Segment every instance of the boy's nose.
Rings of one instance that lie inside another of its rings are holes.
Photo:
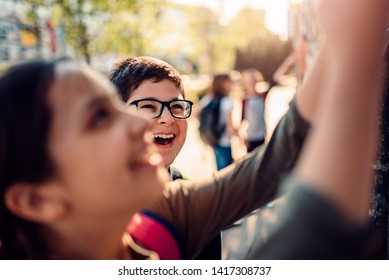
[[[162,109],[162,113],[161,115],[158,119],[159,124],[160,123],[163,123],[170,124],[174,122],[174,118],[171,114],[168,108],[166,106]]]

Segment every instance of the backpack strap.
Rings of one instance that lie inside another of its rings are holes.
[[[174,227],[166,220],[150,212],[147,211],[135,214],[128,225],[126,230],[135,241],[143,245],[148,249],[157,253],[161,260],[177,260],[181,259],[181,255],[178,235]]]

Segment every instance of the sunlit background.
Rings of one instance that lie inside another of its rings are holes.
[[[300,16],[309,4],[310,0],[181,0],[130,0],[126,1],[116,0],[0,0],[0,71],[15,63],[34,58],[48,58],[68,55],[84,60],[101,72],[107,72],[116,60],[126,56],[150,55],[166,60],[172,64],[182,73],[188,75],[207,74],[249,68],[260,68],[268,81],[277,67],[289,54],[302,32],[297,23]],[[305,28],[305,37],[311,39],[309,28]]]
[[[181,74],[184,82],[187,97],[196,103],[208,90],[213,73],[233,73],[235,85],[233,93],[239,108],[240,97],[239,80],[240,72],[253,67],[260,71],[268,85],[274,86],[267,100],[267,124],[269,133],[287,107],[296,87],[302,80],[313,58],[319,42],[320,33],[316,25],[312,0],[0,0],[0,74],[14,64],[33,59],[70,56],[88,63],[98,71],[107,74],[115,62],[125,57],[134,56],[153,56],[164,60],[173,65]],[[196,140],[197,129],[189,130],[187,142],[175,163],[180,169],[193,177],[207,176],[212,170],[209,166],[213,160],[205,162],[204,149]],[[235,114],[238,123],[241,115],[238,109]],[[199,162],[198,168],[194,168],[193,162]],[[238,152],[235,156],[243,155]]]
[[[201,0],[174,0],[171,2],[181,3],[190,5],[205,6],[209,7],[216,11],[220,13],[222,23],[226,23],[235,17],[238,11],[244,8],[262,9],[266,11],[265,22],[268,29],[278,34],[285,39],[287,38],[287,14],[289,6],[290,0],[242,0],[238,1],[234,0],[217,0],[213,1]]]

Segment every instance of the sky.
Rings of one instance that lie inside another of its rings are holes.
[[[180,4],[198,5],[210,7],[216,11],[221,12],[221,22],[227,22],[235,17],[236,13],[241,9],[245,7],[249,7],[262,9],[266,9],[266,24],[269,29],[274,32],[278,34],[282,37],[286,37],[287,33],[287,14],[288,4],[289,0],[172,0],[172,2],[182,3]]]

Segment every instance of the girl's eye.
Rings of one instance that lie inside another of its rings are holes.
[[[96,110],[92,116],[90,123],[90,127],[93,128],[97,128],[106,123],[109,119],[109,113],[108,109],[104,108],[98,108],[100,109]]]

